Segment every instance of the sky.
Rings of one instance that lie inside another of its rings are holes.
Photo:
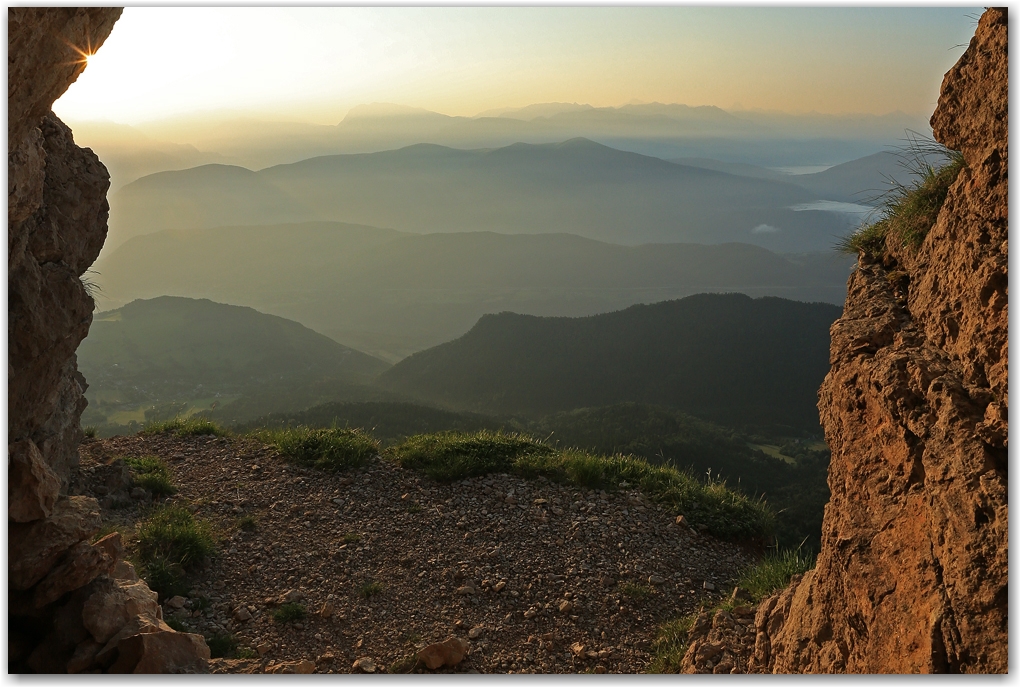
[[[926,117],[935,107],[943,74],[957,61],[973,33],[981,8],[628,7],[128,7],[78,80],[53,107],[56,114],[68,121],[108,120],[132,125],[182,115],[227,111],[284,120],[336,125],[355,104],[388,101],[467,117],[492,108],[517,107],[539,102],[577,102],[615,107],[628,102],[660,102],[793,112],[882,114],[897,111]]]

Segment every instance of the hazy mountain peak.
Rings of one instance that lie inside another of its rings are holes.
[[[368,104],[358,105],[350,109],[340,124],[349,123],[361,119],[375,119],[382,118],[427,116],[425,117],[450,119],[450,116],[421,108],[389,103],[375,102]]]

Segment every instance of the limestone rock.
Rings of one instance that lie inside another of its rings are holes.
[[[101,574],[110,572],[115,562],[102,547],[92,545],[86,542],[80,542],[66,552],[63,562],[52,570],[34,589],[34,604],[36,608],[41,608],[57,600],[66,593],[85,586]]]
[[[467,641],[461,638],[451,637],[443,642],[429,645],[418,652],[418,661],[429,669],[434,670],[444,666],[449,667],[457,665],[464,659],[469,647]]]
[[[203,673],[208,671],[208,661],[210,657],[210,651],[205,641],[199,634],[181,633],[170,630],[133,635],[121,641],[118,646],[118,655],[116,661],[109,667],[109,673],[160,674],[183,673]]]
[[[115,582],[111,580],[101,580],[83,606],[83,622],[97,642],[105,644],[134,618],[138,616],[145,616],[155,620],[160,616],[156,593],[150,589],[141,581],[130,583]]]
[[[39,582],[71,547],[89,537],[100,529],[101,521],[98,504],[94,499],[82,496],[74,496],[57,502],[51,515],[45,519],[23,524],[10,522],[8,529],[9,583],[15,590],[26,590]]]
[[[820,390],[819,410],[832,456],[828,480],[832,495],[823,520],[822,547],[815,568],[760,605],[755,624],[753,670],[767,672],[950,672],[1005,673],[1008,669],[1008,488],[1007,477],[1008,393],[1007,232],[1008,106],[1007,11],[993,8],[984,12],[968,49],[944,79],[939,104],[931,120],[937,139],[962,152],[967,165],[951,187],[935,224],[917,251],[890,244],[882,265],[862,260],[850,278],[843,316],[832,325],[831,368]],[[888,277],[892,269],[906,274],[906,293],[897,290]]]
[[[37,447],[30,439],[10,443],[8,449],[9,462],[8,483],[9,503],[8,507],[9,519],[22,524],[47,517],[51,514],[61,486],[60,480],[44,459]]]
[[[371,657],[359,657],[352,665],[352,669],[364,673],[374,673],[376,670],[376,663]]]

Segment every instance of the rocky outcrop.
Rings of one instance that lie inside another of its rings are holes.
[[[99,253],[107,234],[109,174],[93,152],[75,146],[71,132],[49,109],[85,67],[85,57],[102,45],[122,11],[116,8],[8,8],[8,299],[8,448],[9,672],[192,672],[203,669],[209,653],[201,636],[174,633],[163,621],[155,596],[120,557],[122,548],[117,534],[89,543],[100,528],[100,509],[95,499],[66,495],[69,479],[78,459],[85,380],[77,371],[75,351],[90,327],[94,303],[82,278]]]
[[[758,607],[753,672],[1007,672],[1007,433],[1007,247],[1008,91],[1006,10],[990,9],[984,13],[968,49],[946,77],[932,123],[937,140],[962,152],[967,165],[953,185],[936,223],[917,252],[889,241],[883,262],[861,261],[851,278],[843,317],[832,326],[831,369],[820,391],[819,409],[832,456],[828,479],[832,497],[825,511],[822,545],[816,568]]]

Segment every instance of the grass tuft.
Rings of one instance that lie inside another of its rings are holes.
[[[306,617],[307,613],[307,609],[304,605],[297,603],[285,603],[273,612],[273,619],[276,623],[281,624],[302,619]]]
[[[202,521],[196,521],[188,509],[178,505],[170,505],[157,508],[138,529],[138,553],[142,568],[142,575],[151,588],[157,592],[162,599],[187,591],[183,586],[186,571],[193,568],[214,551],[214,543],[209,525]]]
[[[170,420],[149,423],[139,433],[146,436],[163,433],[171,433],[180,436],[228,436],[228,432],[217,424],[207,419],[194,417],[188,418],[177,417]]]
[[[158,497],[164,497],[174,494],[178,491],[171,481],[169,468],[162,459],[152,456],[144,456],[140,458],[126,457],[125,462],[135,473],[134,483]]]
[[[93,425],[83,427],[84,438],[95,439],[97,435],[97,428]]]
[[[363,583],[359,589],[359,596],[364,599],[369,599],[382,593],[384,589],[383,584],[374,581]]]
[[[650,595],[652,590],[646,586],[630,582],[624,582],[620,584],[620,589],[621,593],[635,600],[642,600],[646,598]]]
[[[842,252],[850,254],[863,254],[877,259],[885,255],[888,240],[892,240],[894,244],[916,250],[935,223],[947,196],[949,188],[965,165],[962,154],[913,134],[902,151],[903,164],[916,179],[910,186],[896,183],[882,196],[878,219],[864,224],[854,233],[841,240],[837,247]],[[929,160],[933,157],[944,159],[944,163],[936,167]]]
[[[674,674],[679,673],[682,660],[688,648],[688,636],[696,618],[696,614],[691,614],[681,618],[666,622],[661,625],[653,645],[654,656],[648,668],[648,672],[662,674]]]
[[[210,650],[210,658],[230,658],[234,656],[238,646],[238,641],[236,637],[231,634],[215,634],[217,635],[205,636],[206,642]]]
[[[793,576],[804,573],[814,567],[814,558],[808,554],[798,549],[769,552],[760,562],[749,567],[743,571],[737,581],[737,585],[750,593],[756,603],[774,592],[784,588],[789,584]]]
[[[274,430],[255,430],[253,436],[276,447],[284,457],[298,464],[327,471],[336,472],[361,467],[379,453],[380,445],[378,441],[359,429],[340,428],[316,429],[304,427],[296,427]]]
[[[662,504],[675,514],[685,514],[692,524],[705,524],[708,532],[723,538],[768,541],[774,532],[775,515],[764,501],[751,499],[730,489],[721,481],[701,481],[688,472],[682,472],[669,465],[653,466],[643,459],[630,456],[600,456],[577,450],[558,450],[525,435],[481,431],[473,434],[454,432],[415,436],[392,448],[390,453],[402,467],[420,470],[437,480],[445,482],[497,472],[517,474],[529,478],[543,477],[588,488],[614,490],[623,482],[636,486],[650,498]]]
[[[343,535],[342,540],[346,544],[353,544],[359,542],[361,539],[361,535],[357,533],[352,532],[348,532]]]
[[[238,518],[237,524],[239,529],[250,532],[257,529],[257,522],[255,517],[251,515],[246,515]]]

